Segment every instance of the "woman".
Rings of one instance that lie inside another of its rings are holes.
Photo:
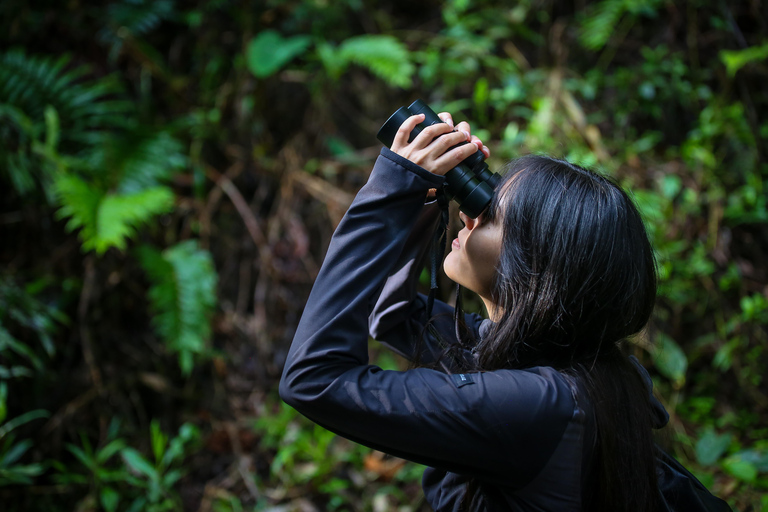
[[[408,134],[424,117],[415,115],[403,123],[389,151],[384,147],[370,177],[336,230],[291,346],[280,387],[282,399],[322,426],[359,443],[429,466],[422,479],[426,498],[434,510],[653,511],[662,505],[651,429],[665,424],[666,412],[652,397],[647,373],[620,352],[617,344],[645,326],[653,307],[656,283],[653,255],[639,214],[625,193],[609,180],[568,163],[543,157],[526,157],[511,164],[487,211],[475,220],[462,215],[464,225],[443,264],[447,276],[481,296],[490,318],[462,314],[463,333],[455,333],[452,307],[436,302],[432,318],[426,318],[426,300],[414,292],[427,244],[439,212],[434,204],[424,205],[429,190],[443,187],[443,174],[479,149],[489,151],[464,122],[454,128],[450,114],[442,113],[443,123],[426,128],[409,144]],[[382,370],[368,364],[368,334],[424,367],[399,372]]]

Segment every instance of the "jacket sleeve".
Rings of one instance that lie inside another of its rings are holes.
[[[508,485],[524,485],[547,462],[575,411],[570,387],[556,371],[546,368],[452,375],[424,368],[402,372],[386,371],[368,364],[368,321],[371,305],[401,254],[406,239],[420,213],[427,190],[441,185],[443,180],[384,148],[370,177],[337,228],[304,311],[289,352],[280,385],[280,398],[309,418],[328,429],[360,443],[423,464],[469,474]]]
[[[428,365],[439,361],[450,373],[457,370],[447,357],[443,357],[447,344],[457,344],[454,321],[454,308],[438,300],[434,302],[431,322],[434,332],[427,330],[427,297],[417,291],[420,276],[430,251],[433,234],[437,230],[441,212],[437,202],[433,201],[425,205],[407,237],[399,256],[383,285],[369,317],[369,332],[371,337],[407,359]],[[474,338],[478,340],[482,317],[474,313],[464,314],[466,325]],[[473,355],[466,349],[460,357],[470,359]]]

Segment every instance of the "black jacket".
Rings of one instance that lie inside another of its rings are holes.
[[[422,479],[426,499],[435,511],[457,511],[470,477],[481,482],[476,510],[551,511],[581,511],[583,470],[592,452],[591,434],[594,428],[590,406],[577,385],[550,367],[463,374],[453,373],[450,362],[441,361],[445,371],[420,368],[403,372],[382,370],[368,362],[368,334],[406,357],[414,358],[415,338],[424,335],[425,299],[415,292],[421,261],[437,217],[423,202],[428,189],[442,186],[444,180],[384,148],[369,178],[335,232],[322,267],[309,298],[289,352],[279,390],[283,400],[320,425],[347,438],[379,450],[429,466]],[[435,324],[443,340],[455,342],[451,307],[437,301],[433,312],[439,320]],[[467,326],[479,338],[487,326],[478,315],[466,315]],[[430,336],[420,361],[431,362],[442,350]]]

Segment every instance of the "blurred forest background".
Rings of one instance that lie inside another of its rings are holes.
[[[492,169],[518,154],[544,152],[605,171],[631,189],[646,218],[658,256],[661,280],[657,310],[647,332],[632,341],[632,350],[649,369],[672,419],[666,435],[671,451],[709,487],[739,511],[768,509],[768,333],[768,158],[768,4],[759,0],[392,1],[352,0],[3,0],[0,5],[0,505],[4,511],[423,511],[419,467],[347,442],[309,423],[277,400],[277,383],[290,340],[333,230],[378,155],[377,128],[395,109],[418,98],[470,122],[492,151]],[[403,364],[371,343],[373,359],[389,369]]]

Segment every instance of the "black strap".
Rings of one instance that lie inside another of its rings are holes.
[[[441,211],[441,218],[433,235],[433,239],[430,258],[431,259],[430,272],[430,290],[427,302],[427,319],[431,319],[436,292],[438,288],[438,282],[437,278],[439,266],[445,253],[447,227],[449,222],[449,201],[443,188],[438,188],[436,194],[436,199]]]

